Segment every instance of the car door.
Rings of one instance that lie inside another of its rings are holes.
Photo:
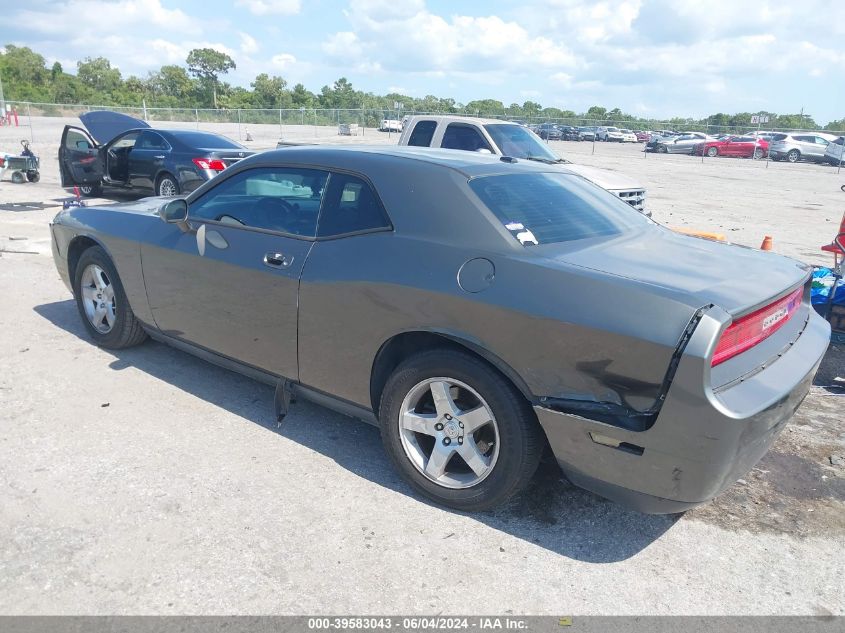
[[[149,130],[140,133],[136,142],[129,152],[129,184],[134,188],[153,190],[156,175],[163,166],[172,150],[170,145],[161,135],[156,132]]]
[[[58,154],[60,170],[61,181],[62,187],[71,187],[75,185],[98,185],[103,178],[104,164],[100,149],[89,133],[81,128],[70,126],[65,126],[62,136]]]
[[[822,137],[818,136],[814,136],[814,143],[811,150],[812,156],[815,160],[822,160],[825,154],[828,144],[829,146],[830,141]]]
[[[187,226],[159,223],[147,236],[142,247],[143,271],[150,308],[156,324],[164,334],[225,356],[272,374],[296,379],[298,374],[297,349],[297,311],[300,274],[316,235],[317,220],[328,173],[322,170],[279,167],[254,167],[222,178],[219,184],[189,202]]]

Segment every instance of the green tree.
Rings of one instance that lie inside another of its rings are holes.
[[[296,108],[312,108],[316,100],[316,95],[306,89],[302,83],[297,83],[291,92],[292,106]]]
[[[465,108],[468,113],[475,114],[477,113],[482,116],[487,115],[499,115],[504,114],[505,108],[502,102],[494,99],[484,99],[480,100],[474,100],[466,104]]]
[[[253,102],[259,107],[278,108],[285,102],[286,91],[287,82],[282,77],[276,76],[271,77],[266,73],[260,73],[251,84],[253,91]]]
[[[109,60],[103,57],[92,58],[88,57],[83,61],[77,62],[77,76],[82,83],[97,92],[104,93],[111,93],[120,87],[122,80],[120,70],[112,67]]]
[[[233,59],[228,55],[210,48],[192,49],[186,59],[189,73],[198,78],[202,83],[211,88],[213,107],[217,109],[218,79],[221,74],[225,74],[230,70],[236,69],[236,65]]]
[[[4,53],[0,54],[0,73],[4,82],[5,98],[12,100],[22,100],[43,101],[51,99],[48,84],[49,73],[45,67],[45,58],[29,48],[6,44]]]

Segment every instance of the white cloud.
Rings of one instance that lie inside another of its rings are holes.
[[[240,31],[238,34],[241,41],[240,50],[244,55],[251,55],[256,53],[259,49],[258,42],[250,35]]]
[[[297,59],[294,55],[286,53],[282,53],[273,56],[271,59],[271,63],[274,68],[281,70],[285,70],[289,68],[297,62]]]
[[[166,9],[159,0],[121,0],[117,2],[104,2],[93,0],[69,0],[65,2],[52,3],[43,9],[32,8],[19,11],[14,19],[34,32],[55,35],[69,35],[74,38],[85,36],[96,38],[104,32],[118,33],[136,29],[148,25],[158,30],[172,31],[189,34],[202,33],[201,20],[189,16],[179,9]]]
[[[238,0],[237,6],[245,7],[252,13],[256,15],[291,15],[298,14],[301,10],[301,4],[300,0]]]

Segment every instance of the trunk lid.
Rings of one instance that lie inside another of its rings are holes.
[[[121,113],[102,110],[104,111],[93,111],[81,114],[79,118],[94,140],[100,145],[104,145],[121,134],[130,130],[150,127],[146,122]]]
[[[800,262],[772,253],[678,234],[664,227],[650,226],[644,230],[609,240],[595,241],[581,248],[573,247],[573,243],[550,244],[535,248],[552,260],[622,277],[668,290],[680,300],[695,308],[713,303],[735,316],[770,303],[775,298],[802,283],[809,276],[809,268]]]
[[[218,149],[211,148],[200,148],[199,151],[207,153],[209,158],[215,158],[221,160],[227,168],[241,160],[256,153],[257,152],[246,150]]]

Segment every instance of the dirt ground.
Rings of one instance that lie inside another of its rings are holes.
[[[42,158],[42,182],[22,185],[0,182],[0,613],[46,613],[391,613],[640,614],[845,614],[845,414],[845,345],[832,345],[808,397],[768,455],[748,475],[712,503],[679,516],[643,516],[570,486],[553,467],[543,467],[530,491],[494,513],[465,515],[434,507],[415,496],[389,467],[375,429],[308,403],[297,404],[281,428],[273,422],[271,389],[154,342],[116,353],[96,348],[88,341],[69,293],[59,280],[50,257],[48,223],[67,194],[59,185],[55,154],[63,120],[33,120],[33,148]],[[670,225],[721,231],[738,243],[757,247],[765,234],[773,236],[776,251],[813,263],[829,263],[817,247],[831,240],[845,208],[844,176],[827,166],[655,155],[643,156],[639,146],[557,143],[554,148],[574,161],[622,171],[643,181],[655,219]],[[284,138],[341,142],[395,142],[397,136],[368,130],[362,139],[337,138],[327,129],[285,126]],[[275,146],[279,126],[248,126],[255,149]],[[13,152],[28,128],[0,128],[0,151]],[[219,130],[237,139],[237,129]]]

